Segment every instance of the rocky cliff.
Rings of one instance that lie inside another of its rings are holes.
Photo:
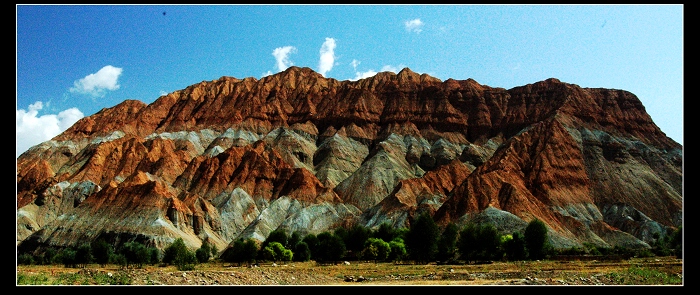
[[[405,68],[397,74],[385,72],[357,81],[340,81],[324,77],[308,68],[293,67],[262,79],[225,77],[197,84],[160,97],[150,104],[129,100],[84,118],[51,140],[32,147],[17,159],[17,246],[25,252],[47,246],[71,246],[105,236],[115,242],[136,239],[163,248],[179,237],[195,249],[206,239],[222,250],[235,239],[251,237],[262,241],[275,228],[314,234],[358,223],[372,228],[386,222],[396,227],[408,227],[417,214],[428,211],[438,223],[492,222],[504,234],[523,229],[534,217],[546,222],[554,247],[570,247],[590,243],[603,247],[649,247],[655,236],[681,225],[683,213],[683,147],[668,137],[653,123],[639,99],[627,90],[586,88],[552,79],[509,89],[488,87],[471,79],[443,81]]]

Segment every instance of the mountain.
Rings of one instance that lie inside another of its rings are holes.
[[[397,74],[387,71],[359,81],[340,81],[325,77],[308,68],[291,67],[282,72],[259,79],[226,77],[193,85],[160,97],[151,104],[128,100],[84,118],[53,139],[32,147],[17,159],[17,250],[33,251],[48,247],[73,246],[102,237],[118,243],[134,239],[163,249],[178,237],[195,249],[205,240],[223,250],[237,238],[263,239],[276,228],[313,234],[358,224],[373,228],[387,222],[396,228],[407,227],[418,214],[428,211],[439,225],[491,222],[503,233],[522,232],[529,221],[538,218],[547,224],[551,244],[561,249],[590,243],[599,247],[648,248],[655,238],[681,225],[683,217],[683,147],[665,135],[652,120],[636,95],[624,90],[580,87],[554,78],[510,89],[489,87],[472,80],[442,80],[405,68]]]

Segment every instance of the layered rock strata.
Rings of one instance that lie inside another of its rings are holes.
[[[444,81],[405,69],[396,74],[387,71],[359,81],[340,81],[324,77],[308,68],[292,67],[283,72],[260,79],[223,77],[213,81],[205,81],[163,96],[148,105],[131,99],[83,118],[61,134],[28,150],[17,159],[17,244],[24,252],[51,246],[72,246],[102,237],[116,243],[136,239],[162,248],[180,236],[193,249],[208,241],[223,250],[238,237],[262,240],[276,228],[313,234],[359,223],[372,228],[388,222],[395,227],[408,227],[417,214],[428,211],[440,225],[491,222],[504,233],[521,230],[535,217],[547,223],[552,245],[563,248],[589,243],[603,247],[648,247],[658,235],[683,224],[683,146],[668,138],[654,123],[637,96],[624,90],[580,87],[554,78],[510,89],[488,87],[470,79]]]

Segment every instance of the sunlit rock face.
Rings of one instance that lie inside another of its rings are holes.
[[[408,227],[417,215],[427,211],[439,225],[489,222],[505,233],[524,230],[528,222],[536,218],[546,222],[553,247],[571,247],[589,243],[603,247],[648,247],[658,235],[682,225],[683,147],[667,137],[653,122],[636,95],[623,90],[586,88],[552,79],[509,89],[489,87],[472,80],[441,80],[405,69],[396,74],[387,71],[359,81],[340,81],[324,77],[308,68],[293,67],[262,79],[225,77],[199,83],[160,97],[149,105],[131,99],[80,120],[65,132],[28,150],[17,159],[17,246],[23,251],[72,246],[103,237],[116,244],[135,239],[163,249],[178,237],[194,249],[207,240],[222,251],[239,237],[263,240],[275,229],[315,234],[357,224],[373,228],[387,222],[395,227]]]

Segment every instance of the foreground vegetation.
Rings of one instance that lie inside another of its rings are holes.
[[[55,249],[50,248],[30,253],[18,253],[17,265],[62,265],[66,268],[86,269],[90,264],[115,265],[122,269],[140,269],[147,265],[163,267],[173,266],[180,271],[190,271],[198,269],[211,262],[220,262],[238,266],[252,266],[264,263],[314,262],[319,265],[335,265],[342,261],[369,261],[379,265],[417,264],[422,265],[434,264],[438,265],[487,264],[495,262],[509,262],[551,260],[610,259],[622,260],[637,257],[674,256],[682,259],[682,227],[664,236],[658,236],[650,249],[600,248],[586,244],[583,248],[553,249],[547,243],[547,229],[543,222],[536,219],[529,223],[523,232],[501,235],[492,224],[468,224],[460,229],[451,223],[441,230],[426,213],[416,218],[410,229],[395,229],[385,224],[373,230],[360,226],[354,226],[348,229],[339,228],[332,232],[324,232],[318,235],[310,234],[303,236],[297,231],[289,235],[283,230],[275,230],[261,243],[252,239],[239,239],[221,252],[205,240],[199,249],[193,251],[187,247],[182,239],[177,239],[163,251],[136,241],[128,241],[118,244],[101,239],[72,248]],[[103,284],[110,285],[131,284],[128,278],[101,273],[91,274],[72,273],[51,277],[43,273],[22,273],[18,271],[17,283],[22,285],[45,284]],[[608,273],[625,285],[625,278],[630,276],[647,277],[654,281],[671,281],[675,280],[642,268],[630,268],[620,273]]]

